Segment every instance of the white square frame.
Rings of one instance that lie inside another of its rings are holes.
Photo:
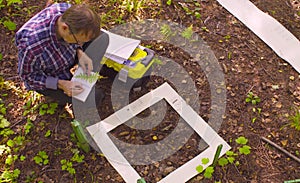
[[[108,135],[110,131],[129,120],[138,114],[159,101],[165,99],[173,108],[196,132],[209,146],[208,148],[192,159],[163,178],[157,183],[186,182],[198,174],[196,167],[201,164],[205,170],[212,162],[217,148],[221,143],[223,146],[220,156],[223,156],[231,147],[200,117],[168,83],[164,83],[164,84],[144,95],[138,99],[124,107],[105,119],[93,125],[87,127],[87,130],[109,162],[117,171],[127,183],[133,183],[138,181],[141,177],[121,153]],[[200,161],[204,158],[208,158],[210,160],[210,164],[203,165]]]

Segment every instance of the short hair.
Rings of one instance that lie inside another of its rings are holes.
[[[62,17],[62,21],[66,23],[74,34],[79,33],[83,33],[88,36],[91,36],[91,38],[94,38],[100,35],[100,18],[98,14],[86,5],[84,4],[77,4],[79,5],[74,5],[72,6],[63,13]]]

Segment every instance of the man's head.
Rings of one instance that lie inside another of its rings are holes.
[[[100,17],[95,12],[85,5],[80,4],[82,5],[74,5],[67,9],[61,17],[62,27],[63,32],[64,30],[63,36],[64,40],[70,43],[77,43],[82,44],[100,35]]]

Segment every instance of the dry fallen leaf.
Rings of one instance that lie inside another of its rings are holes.
[[[281,140],[281,144],[284,146],[286,146],[288,142],[288,140]]]

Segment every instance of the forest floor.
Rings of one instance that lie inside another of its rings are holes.
[[[103,17],[103,28],[110,30],[119,24],[139,19],[156,19],[174,22],[186,27],[192,26],[194,32],[202,38],[213,52],[224,74],[225,84],[226,109],[222,117],[222,124],[216,131],[232,148],[233,152],[238,152],[239,145],[234,141],[239,137],[245,137],[248,141],[247,145],[251,147],[251,153],[247,155],[237,155],[235,163],[224,166],[216,166],[213,177],[209,179],[200,174],[188,181],[189,183],[200,182],[225,182],[278,183],[287,180],[300,179],[300,168],[299,163],[274,147],[262,140],[263,137],[269,139],[300,159],[300,131],[291,126],[291,117],[297,117],[297,113],[300,103],[300,75],[287,62],[283,60],[243,24],[220,5],[217,1],[207,0],[195,1],[172,2],[170,6],[163,1],[161,7],[151,1],[144,4],[142,10],[134,14],[126,12],[119,4],[108,0],[100,1],[90,0],[89,4]],[[19,169],[21,172],[17,182],[53,182],[57,183],[74,182],[125,182],[122,178],[101,153],[94,150],[86,153],[81,150],[78,152],[71,125],[72,117],[65,109],[58,110],[55,114],[43,114],[36,112],[23,115],[28,97],[17,74],[17,49],[13,42],[15,32],[1,28],[0,51],[4,56],[0,63],[1,68],[0,76],[9,82],[10,87],[4,87],[2,80],[0,93],[3,103],[8,107],[6,118],[11,124],[10,128],[16,132],[8,138],[12,138],[20,134],[25,136],[25,140],[16,153],[27,158],[23,161],[15,160],[12,169]],[[141,41],[145,45],[150,46],[156,55],[170,58],[183,67],[193,80],[197,90],[197,101],[200,105],[198,113],[206,122],[212,118],[210,113],[213,107],[211,103],[210,84],[205,74],[213,68],[202,68],[192,62],[190,56],[175,46],[161,41]],[[190,136],[186,143],[175,153],[164,160],[147,165],[133,166],[147,182],[156,182],[198,154],[199,137],[195,133]],[[175,128],[178,123],[179,116],[168,107],[161,124],[149,130],[140,131],[123,125],[115,129],[111,135],[125,142],[135,144],[150,144],[164,139]],[[300,40],[299,1],[263,0],[251,0],[256,6],[276,19]],[[17,30],[32,16],[41,9],[39,1],[27,0],[18,9],[4,8],[0,15],[11,15],[15,13],[11,18],[17,25]],[[106,94],[104,101],[97,108],[102,119],[110,115],[115,111],[110,99],[111,91],[111,83],[104,78],[97,83],[97,87],[102,88]],[[140,91],[131,95],[129,99],[133,100],[168,80],[164,78],[151,76],[147,86]],[[50,163],[41,166],[33,160],[40,151],[46,151]],[[76,172],[73,176],[67,171],[62,169],[61,160],[69,160]],[[246,102],[250,91],[261,100],[255,104]],[[84,161],[79,163],[73,158],[75,154],[84,155]],[[25,127],[29,118],[33,125],[28,134]],[[0,160],[1,165],[0,171],[4,171],[4,163],[7,156],[3,155]],[[178,74],[176,70],[171,70],[166,74],[174,77]],[[186,82],[185,78],[179,78],[183,87]],[[8,137],[1,138],[1,145],[7,141]],[[166,66],[164,62],[157,68]]]

